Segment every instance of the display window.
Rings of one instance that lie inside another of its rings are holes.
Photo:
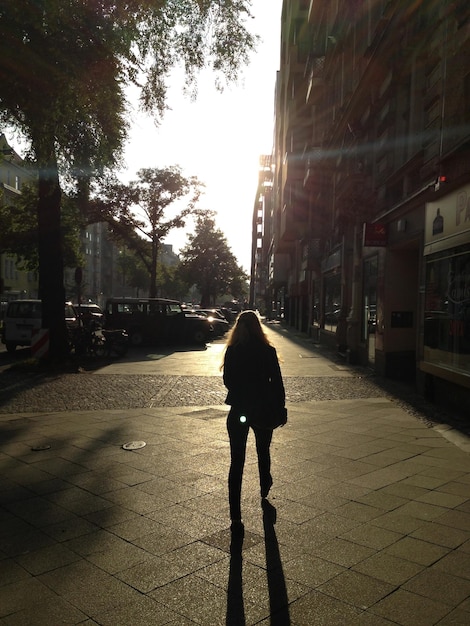
[[[470,376],[470,245],[460,248],[449,250],[427,257],[426,265],[425,312],[424,321],[424,361],[431,364],[452,369]]]

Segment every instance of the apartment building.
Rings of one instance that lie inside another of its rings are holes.
[[[252,223],[252,242],[251,273],[249,303],[250,307],[259,309],[263,315],[273,315],[274,306],[270,296],[270,284],[268,280],[268,272],[272,234],[272,192],[273,178],[272,155],[261,155],[259,161],[258,183],[253,210]]]
[[[414,381],[423,394],[470,404],[470,7],[467,0],[411,3],[398,0],[285,0],[283,5],[280,50],[280,68],[276,81],[271,228],[265,290],[283,312],[287,324],[335,347],[351,361],[368,365],[382,375]]]

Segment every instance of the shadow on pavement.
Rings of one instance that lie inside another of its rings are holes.
[[[267,571],[268,586],[271,620],[271,626],[289,626],[291,623],[289,612],[289,603],[285,579],[275,527],[277,512],[275,507],[266,500],[262,500],[263,516],[263,522],[265,538],[266,565]]]

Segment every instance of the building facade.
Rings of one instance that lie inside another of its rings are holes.
[[[253,210],[252,223],[252,250],[249,307],[258,309],[260,313],[269,317],[275,315],[276,305],[272,291],[272,284],[268,279],[272,240],[272,213],[273,209],[272,198],[273,172],[271,155],[262,155],[259,160],[259,168],[258,183]]]
[[[282,11],[280,65],[276,83],[272,202],[272,235],[269,248],[266,290],[282,303],[286,323],[336,348],[352,362],[368,365],[382,375],[414,381],[420,391],[436,398],[451,398],[470,404],[470,7],[465,0],[411,3],[398,0],[285,0]]]

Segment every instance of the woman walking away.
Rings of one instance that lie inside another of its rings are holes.
[[[279,408],[285,414],[281,421],[281,425],[287,421],[287,413],[284,408],[285,402],[285,391],[276,350],[270,343],[261,325],[259,317],[254,311],[247,310],[240,313],[228,337],[223,366],[223,380],[228,392],[225,402],[231,406],[227,420],[227,428],[230,440],[231,462],[228,480],[230,514],[232,523],[231,528],[233,532],[244,532],[241,520],[241,490],[248,432],[251,425],[255,436],[260,482],[261,498],[266,498],[272,485],[270,448],[273,432],[273,426],[260,425],[256,415],[260,410],[260,403]]]

